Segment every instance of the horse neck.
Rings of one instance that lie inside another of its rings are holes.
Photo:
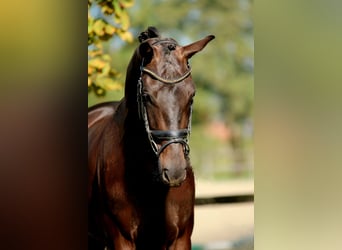
[[[150,171],[145,167],[148,166],[155,165],[155,156],[149,143],[146,131],[143,122],[139,120],[137,112],[133,110],[127,110],[124,126],[123,149],[124,156],[125,160],[125,165],[127,176],[130,176],[128,181],[132,184],[130,185],[133,189],[139,183],[143,185],[141,181],[145,182],[145,180],[150,179],[151,175]]]
[[[138,55],[137,50],[132,57],[132,58],[127,68],[126,74],[125,89],[125,99],[129,110],[127,111],[132,111],[137,110],[137,103],[136,99],[137,95],[137,86],[139,78],[141,74],[140,65],[141,67],[141,59]]]

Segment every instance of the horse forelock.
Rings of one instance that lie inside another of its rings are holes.
[[[149,27],[148,27],[146,31],[141,32],[138,38],[139,42],[142,42],[150,38],[156,37],[160,37],[159,30],[158,32],[157,28],[151,26]]]

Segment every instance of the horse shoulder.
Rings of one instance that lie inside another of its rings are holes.
[[[114,114],[120,103],[121,102],[104,102],[106,103],[101,103],[89,108],[88,111],[88,129],[96,123],[107,117],[114,115]]]
[[[108,144],[107,139],[108,134],[113,133],[108,128],[112,126],[113,118],[120,104],[119,102],[109,102],[96,105],[88,109],[88,179],[89,177],[88,184],[89,199],[92,192],[92,187],[96,173],[96,169],[100,162],[104,162],[106,157],[105,154],[106,149],[105,144]]]

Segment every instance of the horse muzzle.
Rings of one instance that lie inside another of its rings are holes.
[[[176,172],[171,170],[173,169],[163,168],[162,171],[162,182],[167,185],[171,187],[177,187],[179,186],[185,181],[186,177],[186,171],[185,169],[180,171],[179,170],[175,173]]]
[[[188,161],[189,147],[185,137],[188,133],[184,132],[183,137],[179,138],[162,138],[167,140],[161,143],[156,154],[158,163],[159,170],[161,174],[161,179],[163,183],[172,187],[180,186],[182,182],[186,179],[186,169],[188,165]],[[160,140],[161,136],[157,139]],[[163,131],[164,134],[166,131]]]

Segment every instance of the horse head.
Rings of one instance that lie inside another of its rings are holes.
[[[189,151],[188,138],[191,128],[191,119],[193,99],[195,95],[195,86],[191,74],[191,70],[188,60],[195,54],[203,49],[215,36],[208,36],[198,41],[185,46],[180,46],[173,38],[166,38],[162,39],[155,28],[151,27],[146,31],[141,33],[139,37],[140,44],[136,52],[140,58],[139,77],[137,83],[136,96],[138,113],[140,118],[144,125],[150,145],[158,161],[158,167],[159,175],[164,183],[170,186],[179,186],[186,178],[186,169],[189,165]]]

